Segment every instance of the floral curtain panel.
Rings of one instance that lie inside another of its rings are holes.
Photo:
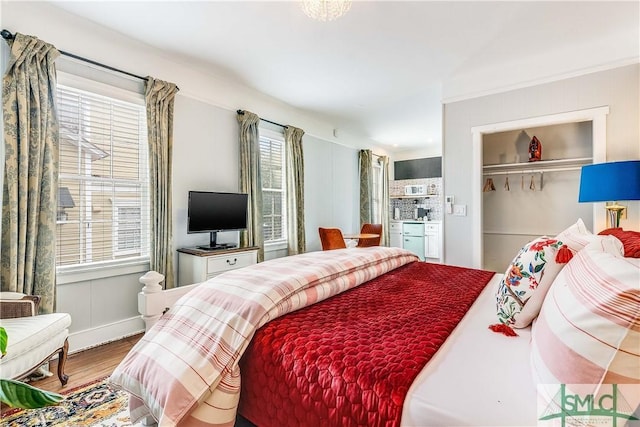
[[[175,84],[147,77],[145,96],[147,114],[150,198],[150,268],[165,275],[165,290],[175,287],[173,267],[172,222],[172,200],[171,196],[173,128],[174,102],[178,89]]]
[[[306,252],[304,215],[304,168],[302,138],[304,134],[304,130],[290,126],[286,126],[284,130],[286,169],[286,186],[287,208],[287,228],[288,254],[293,255]]]
[[[17,33],[13,40],[8,41],[11,51],[7,71],[3,78],[3,107],[5,155],[0,256],[2,290],[42,296],[40,307],[42,314],[55,311],[56,291],[56,270],[55,266],[59,136],[56,100],[56,74],[55,61],[60,53],[55,47],[34,37]]]
[[[389,158],[386,156],[378,156],[373,154],[371,150],[360,150],[359,155],[360,187],[360,220],[361,224],[379,222],[382,226],[382,234],[380,244],[385,246],[389,244],[389,209],[390,205],[389,186]],[[374,174],[376,174],[376,180],[377,184],[374,186]],[[373,168],[375,161],[380,167]],[[378,203],[373,203],[375,199]]]
[[[372,189],[373,185],[372,174],[372,158],[373,156],[371,150],[360,150],[359,155],[360,190],[360,224],[361,226],[366,223],[371,223],[373,218],[372,209]]]
[[[240,191],[248,194],[249,215],[247,221],[247,230],[240,233],[240,246],[255,246],[259,248],[257,259],[261,263],[264,259],[262,215],[262,184],[260,170],[259,126],[260,117],[246,110],[237,114],[237,119],[239,123],[240,163]]]

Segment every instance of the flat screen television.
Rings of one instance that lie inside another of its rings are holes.
[[[209,246],[198,246],[198,248],[207,250],[226,249],[236,246],[229,244],[217,244],[217,232],[223,231],[242,230],[247,228],[247,210],[248,198],[247,194],[198,191],[189,191],[188,202],[188,211],[187,234],[210,232],[210,242]]]

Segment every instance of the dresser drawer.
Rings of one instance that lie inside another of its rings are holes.
[[[196,248],[182,248],[178,249],[178,285],[181,286],[203,282],[224,272],[256,264],[258,247],[250,247],[248,248],[234,249],[222,251],[206,251]]]
[[[216,273],[239,268],[251,265],[255,263],[253,253],[234,253],[229,255],[212,257],[207,259],[207,274]]]

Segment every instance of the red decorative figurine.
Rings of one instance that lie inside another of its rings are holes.
[[[529,145],[529,162],[542,160],[541,159],[542,147],[542,145],[535,135],[533,137]]]

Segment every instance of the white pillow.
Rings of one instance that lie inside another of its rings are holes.
[[[555,237],[555,239],[562,241],[571,250],[574,255],[586,246],[591,243],[598,240],[598,236],[589,231],[580,217],[576,223],[570,226]]]

